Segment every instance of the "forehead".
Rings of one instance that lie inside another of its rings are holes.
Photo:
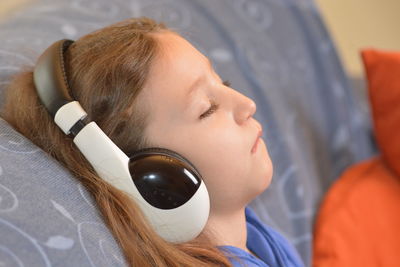
[[[208,59],[187,41],[183,38],[176,34],[168,32],[169,33],[160,33],[154,34],[156,40],[159,46],[158,52],[152,63],[145,87],[142,92],[142,103],[146,103],[147,108],[149,108],[150,115],[154,112],[166,112],[170,110],[172,105],[177,107],[184,105],[185,99],[193,83],[201,77],[208,65]]]
[[[168,82],[168,80],[174,81],[174,80],[178,75],[180,77],[179,81],[181,82],[190,81],[197,78],[204,70],[204,66],[207,66],[208,59],[202,54],[191,44],[185,39],[174,33],[169,32],[165,33],[155,34],[155,37],[159,45],[159,49],[158,54],[155,58],[149,75],[149,83],[154,84]],[[171,77],[171,79],[167,78]]]

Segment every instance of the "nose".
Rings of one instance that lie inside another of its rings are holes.
[[[244,123],[255,114],[256,110],[256,103],[250,98],[236,91],[236,95],[235,100],[236,104],[234,109],[234,114],[236,122],[240,125]]]

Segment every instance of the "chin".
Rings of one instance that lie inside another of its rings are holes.
[[[265,151],[263,151],[265,154],[262,161],[263,161],[263,163],[260,167],[261,171],[262,169],[262,175],[261,173],[263,184],[263,191],[267,189],[271,183],[273,175],[273,164],[266,147],[265,143],[263,141],[263,145],[262,149]]]
[[[272,181],[273,173],[273,165],[271,159],[268,157],[262,167],[260,167],[260,171],[262,171],[257,176],[259,177],[258,182],[259,180],[257,187],[258,190],[257,195],[258,195],[264,192],[270,185]]]
[[[249,188],[249,195],[248,193],[247,198],[246,205],[247,205],[252,202],[255,198],[262,194],[269,186],[271,182],[271,178],[269,177],[260,177],[262,182],[261,184],[260,182],[256,184],[251,188]]]

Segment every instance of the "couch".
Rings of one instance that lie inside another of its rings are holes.
[[[274,173],[272,185],[250,205],[265,223],[279,230],[297,249],[306,265],[311,265],[312,231],[313,221],[321,199],[329,187],[347,166],[371,156],[377,151],[371,134],[371,125],[368,107],[363,97],[350,86],[333,43],[326,29],[318,8],[312,0],[81,0],[30,0],[0,20],[0,105],[3,100],[3,92],[13,75],[26,66],[32,66],[42,51],[54,41],[64,38],[76,39],[80,36],[101,27],[126,18],[144,15],[162,21],[179,32],[210,58],[221,77],[230,80],[234,88],[254,99],[257,105],[256,119],[264,126],[264,135],[274,166]],[[4,266],[125,266],[122,254],[115,240],[105,225],[92,198],[65,168],[17,132],[0,117],[0,263]]]

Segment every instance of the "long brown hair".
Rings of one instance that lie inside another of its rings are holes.
[[[32,68],[16,76],[6,92],[6,100],[1,116],[18,131],[55,158],[73,173],[94,197],[106,223],[123,251],[127,263],[131,266],[232,266],[224,254],[218,249],[203,235],[193,241],[182,244],[169,243],[160,238],[151,228],[140,210],[130,197],[101,179],[69,138],[56,126],[44,107],[40,104],[34,86]],[[66,53],[66,68],[72,97],[79,102],[88,114],[88,120],[94,120],[122,151],[126,153],[135,151],[148,145],[142,131],[146,125],[146,112],[139,109],[135,99],[145,85],[149,70],[159,49],[153,34],[169,31],[162,23],[158,23],[148,18],[136,18],[112,25],[82,37],[70,46]]]

